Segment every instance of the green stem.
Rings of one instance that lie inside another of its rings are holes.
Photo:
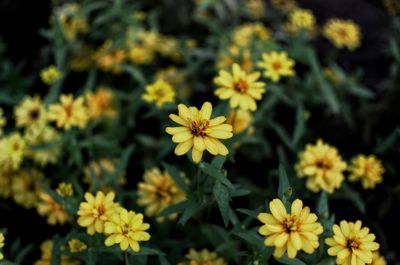
[[[129,262],[128,253],[126,250],[124,253],[125,265],[129,265]]]

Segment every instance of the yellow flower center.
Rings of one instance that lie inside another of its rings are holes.
[[[209,120],[200,120],[198,121],[192,121],[189,127],[190,131],[191,131],[192,135],[196,136],[200,136],[202,137],[206,136],[205,130],[209,127]]]
[[[349,248],[351,250],[355,249],[359,249],[360,245],[361,245],[360,240],[359,238],[355,238],[351,239],[348,239],[346,246],[347,244],[347,248]]]
[[[105,214],[106,210],[104,205],[102,204],[100,204],[97,209],[98,215],[101,216]]]
[[[246,92],[248,88],[248,83],[244,80],[240,80],[234,84],[234,89],[238,92],[243,94],[246,93]]]
[[[329,170],[332,166],[330,161],[325,159],[320,159],[322,160],[318,160],[316,163],[316,167],[317,167],[323,170]]]
[[[154,92],[155,96],[159,99],[163,99],[161,98],[165,97],[165,93],[164,90],[160,89],[158,89]]]
[[[341,28],[337,30],[338,35],[343,38],[346,38],[347,36],[347,31],[343,28]]]
[[[298,229],[298,218],[296,216],[290,215],[292,216],[288,216],[285,221],[284,220],[282,224],[284,228],[285,232],[288,233],[299,230]]]

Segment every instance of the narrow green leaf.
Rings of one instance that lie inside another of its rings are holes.
[[[222,172],[221,169],[218,168],[213,165],[210,164],[205,162],[201,162],[199,166],[201,171],[207,175],[208,175],[214,178],[218,181],[222,183],[226,186],[231,189],[235,189],[233,185]]]
[[[174,213],[179,213],[184,211],[189,205],[190,204],[189,201],[184,201],[177,204],[172,205],[166,208],[159,213],[158,216],[167,216]]]
[[[301,138],[304,135],[305,127],[304,108],[300,105],[297,109],[296,116],[296,124],[293,132],[291,144],[293,147],[294,148],[298,145]]]
[[[188,182],[179,171],[175,167],[163,162],[162,165],[167,172],[168,172],[180,189],[181,189],[186,192],[190,191],[189,190],[189,187]]]
[[[230,196],[228,188],[219,182],[216,182],[213,189],[213,193],[214,197],[217,202],[225,227],[227,227],[229,223],[229,206]]]
[[[192,200],[188,200],[187,202],[188,202],[187,206],[184,211],[182,215],[178,221],[178,224],[185,225],[188,220],[195,215],[200,208],[200,204]]]
[[[329,210],[328,201],[328,197],[326,192],[322,191],[319,198],[317,205],[317,212],[320,217],[327,218],[329,217]]]
[[[379,154],[383,154],[389,150],[390,148],[394,146],[400,136],[400,127],[396,127],[388,136],[375,147],[374,152],[374,153]]]
[[[292,189],[290,186],[287,174],[285,169],[283,165],[281,163],[279,166],[279,178],[278,195],[284,202],[288,202],[290,198],[292,193]]]
[[[280,258],[279,259],[275,258],[276,261],[282,264],[293,265],[305,265],[307,264],[298,259],[292,259],[288,258],[286,255]]]

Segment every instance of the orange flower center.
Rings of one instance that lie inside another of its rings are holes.
[[[338,29],[337,32],[340,37],[345,38],[347,37],[347,31],[344,29]]]
[[[200,136],[202,137],[206,136],[205,130],[209,127],[209,120],[201,120],[199,121],[192,121],[189,127],[190,131],[191,131],[192,135],[196,136]]]
[[[99,205],[97,211],[98,209],[98,215],[101,216],[105,214],[106,210],[103,204],[101,204]]]
[[[73,105],[71,104],[69,104],[65,106],[64,107],[66,114],[67,117],[71,117],[73,112]]]
[[[359,249],[360,245],[361,245],[360,240],[359,238],[355,238],[351,239],[348,239],[347,244],[347,248],[351,249],[351,250],[355,249]]]
[[[238,92],[243,94],[246,93],[246,92],[248,88],[248,83],[244,80],[240,80],[234,84],[234,89]]]
[[[290,216],[286,218],[286,219],[282,224],[286,233],[291,233],[289,232],[297,231],[298,229],[298,219],[294,216]]]
[[[329,161],[325,159],[320,159],[322,160],[318,160],[316,163],[316,167],[317,167],[323,170],[327,170],[331,169],[332,165],[331,165],[330,161]]]

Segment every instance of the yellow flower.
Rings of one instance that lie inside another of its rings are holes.
[[[271,5],[275,8],[279,10],[286,11],[284,12],[290,11],[297,7],[297,4],[295,0],[271,0]]]
[[[175,100],[175,89],[168,83],[163,80],[159,79],[154,83],[146,86],[145,91],[145,92],[142,96],[143,100],[149,103],[153,102],[156,103],[157,108],[158,107],[162,107],[164,104],[169,103],[173,103]]]
[[[7,122],[6,118],[4,116],[4,112],[2,108],[0,106],[0,136],[2,136],[3,132],[3,128],[6,126]]]
[[[150,238],[150,234],[144,231],[149,230],[150,225],[146,223],[143,223],[143,215],[139,213],[139,214],[132,211],[128,211],[122,208],[117,212],[112,214],[111,219],[105,223],[105,232],[107,235],[105,242],[105,246],[111,246],[115,244],[119,244],[121,249],[125,251],[129,247],[135,252],[139,252],[140,250],[139,242],[144,241],[148,241]]]
[[[361,38],[361,34],[359,26],[351,20],[347,20],[339,19],[329,19],[324,26],[323,31],[323,35],[333,43],[336,48],[342,48],[346,47],[350,50],[354,50],[360,46]]]
[[[56,190],[57,193],[62,197],[69,197],[73,195],[73,188],[71,183],[61,182]]]
[[[89,26],[86,17],[83,16],[80,11],[80,6],[76,3],[69,3],[60,7],[57,11],[58,19],[62,29],[64,36],[67,41],[75,41],[79,33],[85,33],[89,31]]]
[[[290,22],[290,23],[296,27],[298,29],[304,29],[310,31],[314,30],[315,24],[315,18],[311,10],[305,9],[297,8],[291,11],[289,18]]]
[[[158,168],[154,168],[149,170],[146,170],[143,177],[144,181],[138,183],[138,205],[146,207],[145,214],[150,217],[155,216],[161,212],[161,211],[170,206],[178,203],[186,199],[186,193],[180,189],[167,171],[161,172]],[[169,216],[171,220],[176,218],[177,214],[173,214]],[[157,221],[164,221],[165,218],[161,217],[157,217]]]
[[[39,200],[40,183],[39,182],[42,176],[41,172],[34,170],[28,171],[22,170],[15,173],[12,178],[12,183],[11,188],[13,196],[14,201],[18,204],[28,209],[36,206]]]
[[[19,169],[24,157],[26,148],[26,142],[18,132],[16,132],[11,134],[4,138],[0,139],[0,163],[9,167],[15,170]]]
[[[3,233],[0,233],[0,249],[4,247],[4,244],[5,238]],[[4,259],[4,255],[0,252],[0,261]]]
[[[251,17],[256,19],[260,19],[265,16],[265,5],[263,1],[261,0],[246,0],[245,4],[247,12]]]
[[[375,251],[371,254],[373,254],[372,259],[372,261],[370,265],[387,265],[387,263],[385,257],[380,255],[381,254],[377,251]]]
[[[319,192],[321,189],[331,193],[337,188],[339,188],[344,178],[343,171],[347,168],[347,164],[343,161],[336,148],[325,143],[319,139],[315,145],[308,144],[304,151],[299,154],[299,161],[295,167],[297,174],[300,178],[307,177],[307,188],[314,192]]]
[[[94,183],[102,182],[103,179],[107,177],[108,174],[113,174],[116,168],[117,160],[101,159],[99,160],[90,162],[89,165],[84,168],[84,175],[83,182],[88,183],[91,190]],[[121,186],[126,183],[125,172],[121,172],[117,177],[114,183],[111,184],[116,184]],[[103,185],[99,188],[104,192],[112,191],[112,185]],[[94,179],[90,178],[93,174]]]
[[[272,214],[266,213],[260,213],[257,218],[264,224],[258,230],[261,235],[266,236],[264,243],[266,247],[275,247],[273,255],[278,258],[282,257],[287,252],[288,257],[292,259],[296,257],[297,253],[302,250],[309,254],[313,253],[318,248],[319,244],[318,237],[323,231],[322,225],[317,222],[318,218],[316,214],[310,212],[310,207],[303,207],[303,203],[301,200],[297,199],[292,203],[290,213],[287,212],[284,205],[280,199],[274,199],[269,204],[269,208]]]
[[[226,265],[228,264],[223,258],[219,257],[217,253],[215,252],[210,252],[210,251],[206,249],[200,250],[202,251],[197,251],[194,249],[190,249],[188,254],[185,257],[190,261],[181,262],[177,264],[180,265]]]
[[[353,182],[360,180],[364,189],[368,189],[375,188],[376,184],[383,182],[383,176],[382,176],[385,171],[380,160],[373,155],[366,156],[364,155],[359,155],[352,160],[349,169],[350,173],[349,180]]]
[[[48,194],[44,192],[40,192],[39,197],[41,201],[38,203],[37,208],[38,213],[42,216],[47,216],[47,222],[51,225],[56,225],[58,222],[61,226],[62,225],[67,221],[68,217],[67,213],[63,206],[59,204]]]
[[[0,162],[0,197],[5,199],[9,198],[12,194],[10,187],[12,184],[14,170],[7,165],[1,164]]]
[[[74,126],[78,126],[79,128],[83,128],[87,125],[88,117],[87,109],[84,105],[84,97],[79,97],[74,100],[72,93],[67,95],[63,94],[60,97],[60,103],[50,105],[47,118],[51,121],[55,121],[58,128],[64,128],[65,130],[69,129]]]
[[[95,65],[95,57],[94,59],[95,52],[93,48],[89,46],[85,45],[79,45],[76,49],[73,48],[71,52],[72,52],[71,57],[69,63],[70,68],[74,71],[78,72],[82,72],[91,68]]]
[[[136,64],[147,64],[151,63],[154,59],[155,55],[154,52],[147,50],[146,47],[138,45],[134,45],[136,46],[131,47],[128,54],[131,61]]]
[[[233,35],[232,40],[234,44],[240,47],[248,47],[251,43],[252,40],[262,40],[260,41],[268,40],[270,36],[270,32],[269,31],[262,23],[257,22],[255,23],[247,23],[240,26],[233,32]]]
[[[112,214],[120,208],[119,204],[114,202],[115,194],[116,193],[110,192],[106,195],[101,191],[98,191],[94,197],[91,193],[85,193],[86,202],[82,202],[79,207],[78,213],[77,213],[79,217],[77,221],[79,225],[83,227],[87,227],[87,233],[92,236],[95,233],[104,233],[104,226],[105,222],[109,219]]]
[[[113,41],[107,40],[105,42],[96,53],[94,57],[96,63],[101,70],[105,72],[110,72],[114,74],[118,74],[122,72],[121,65],[124,61],[126,57],[125,51],[119,48],[112,48],[112,42]]]
[[[30,97],[32,96],[26,96],[20,103],[19,105],[15,107],[14,112],[17,127],[26,127],[38,124],[44,123],[46,120],[45,109],[42,102],[41,98],[38,96]]]
[[[57,68],[55,65],[50,65],[50,66],[42,70],[41,69],[40,76],[44,84],[51,85],[62,77],[63,73],[59,70]]]
[[[68,247],[71,253],[77,253],[85,251],[87,249],[87,245],[85,243],[78,239],[72,239],[68,241]]]
[[[269,78],[274,82],[278,82],[282,76],[291,76],[295,75],[295,71],[293,69],[295,63],[292,59],[288,58],[287,52],[273,52],[267,53],[262,53],[262,60],[258,62],[258,66],[265,70],[264,75]]]
[[[363,227],[361,221],[357,220],[354,224],[353,222],[341,221],[340,226],[334,223],[333,228],[334,236],[326,239],[325,242],[330,247],[328,250],[328,255],[332,256],[336,256],[336,263],[340,265],[360,265],[371,264],[373,255],[373,251],[379,250],[379,244],[375,242],[375,235],[369,232],[369,228]]]
[[[191,92],[190,88],[187,83],[187,76],[183,71],[179,71],[176,67],[172,66],[167,67],[167,68],[159,70],[156,75],[156,79],[161,79],[170,84],[175,90],[177,94],[177,97],[181,99],[185,99],[189,97]]]
[[[261,100],[262,95],[265,91],[265,84],[262,82],[256,82],[260,76],[260,72],[255,72],[248,74],[244,71],[241,68],[238,64],[233,64],[232,69],[232,74],[224,70],[219,71],[219,76],[214,79],[214,83],[219,86],[215,91],[215,95],[217,95],[220,99],[224,100],[230,98],[230,104],[231,108],[235,108],[239,106],[240,109],[245,110],[249,110],[254,111],[257,109],[256,100]]]
[[[109,118],[112,118],[116,116],[116,111],[113,106],[114,95],[112,91],[104,87],[98,87],[95,92],[89,92],[85,94],[86,99],[87,107],[89,118],[94,119],[98,118],[101,116],[105,116]]]
[[[53,244],[52,240],[47,240],[42,243],[40,247],[41,251],[41,255],[40,259],[35,262],[34,265],[51,265],[51,261],[53,249]],[[69,256],[61,255],[61,264],[59,265],[79,265],[80,261],[67,257]]]
[[[227,139],[232,137],[232,126],[224,123],[226,119],[225,117],[221,116],[211,119],[212,111],[212,106],[210,102],[205,102],[200,110],[195,107],[188,107],[183,104],[178,104],[179,116],[171,113],[169,116],[172,120],[182,126],[174,127],[167,127],[166,132],[172,136],[173,134],[172,141],[178,144],[175,149],[175,154],[179,156],[183,155],[192,149],[192,159],[195,163],[199,163],[202,158],[204,150],[206,150],[213,155],[221,155],[226,156],[229,152],[225,145],[221,143],[219,139]]]
[[[252,123],[253,119],[251,112],[238,109],[239,110],[231,110],[227,120],[227,123],[232,125],[234,134],[239,134],[249,128]]]

